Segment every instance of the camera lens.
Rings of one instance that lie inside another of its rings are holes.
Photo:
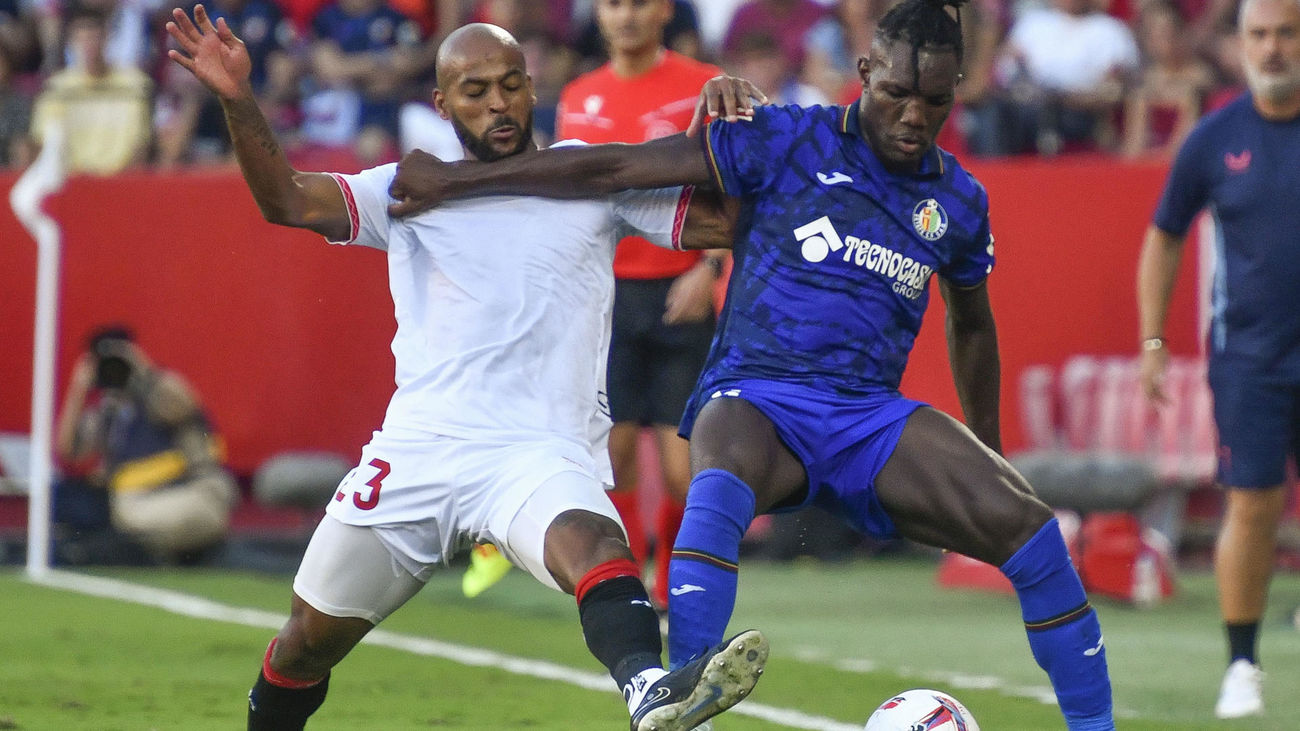
[[[98,360],[96,371],[96,387],[101,388],[124,388],[129,380],[131,372],[131,366],[126,359],[118,355],[105,355]]]

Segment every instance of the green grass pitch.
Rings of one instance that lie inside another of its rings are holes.
[[[917,686],[947,689],[970,706],[985,731],[1045,731],[1065,728],[1056,708],[1039,700],[1048,683],[1029,655],[1012,596],[936,588],[933,560],[910,557],[860,560],[837,564],[749,562],[742,568],[740,597],[732,629],[756,626],[767,632],[773,649],[767,672],[747,704],[805,715],[843,729],[860,728],[876,704],[898,690]],[[211,571],[118,570],[98,575],[199,596],[228,606],[254,609],[252,625],[215,620],[28,583],[21,572],[0,573],[0,729],[116,731],[242,729],[245,697],[274,624],[287,612],[290,577]],[[1269,715],[1263,720],[1216,722],[1210,713],[1225,658],[1210,575],[1186,572],[1174,600],[1146,611],[1102,600],[1097,603],[1105,634],[1121,730],[1208,730],[1297,731],[1300,720],[1300,634],[1290,624],[1290,613],[1300,601],[1300,575],[1280,573],[1274,583],[1262,641]],[[595,689],[522,675],[500,666],[474,666],[384,646],[362,645],[335,670],[329,699],[308,727],[314,730],[409,729],[626,729],[626,712],[613,687]],[[572,599],[543,588],[518,571],[475,601],[460,596],[458,571],[447,571],[381,628],[408,638],[426,638],[542,662],[597,678],[604,670],[585,652]],[[731,713],[716,720],[716,731],[773,731],[801,726]]]

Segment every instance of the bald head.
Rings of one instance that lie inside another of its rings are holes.
[[[443,117],[451,121],[468,157],[486,162],[522,152],[532,146],[532,121],[535,98],[524,55],[519,45],[509,33],[494,24],[474,23],[460,28],[450,34],[440,46],[436,62],[437,86],[433,94],[434,106]]]
[[[517,41],[505,29],[486,23],[473,23],[461,27],[449,34],[440,46],[437,54],[435,71],[439,87],[444,90],[466,72],[486,63],[501,62],[526,72],[526,65],[524,55]]]

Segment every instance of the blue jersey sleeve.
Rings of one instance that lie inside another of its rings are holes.
[[[773,180],[773,171],[780,162],[774,151],[789,149],[784,140],[788,137],[789,117],[778,107],[757,107],[751,121],[726,122],[718,119],[709,123],[704,139],[706,158],[717,183],[727,195],[742,196],[754,193],[766,187]]]
[[[994,243],[989,221],[987,192],[972,176],[962,182],[968,182],[970,194],[969,205],[962,210],[970,224],[965,230],[974,232],[969,238],[956,244],[951,260],[938,272],[944,279],[960,287],[969,287],[977,285],[989,276],[995,264]]]
[[[946,280],[960,287],[973,287],[986,279],[992,271],[995,263],[994,242],[985,218],[980,235],[971,241],[951,264],[939,272]]]
[[[1183,236],[1200,210],[1207,205],[1209,185],[1203,162],[1207,153],[1207,135],[1203,125],[1192,132],[1177,154],[1153,219],[1154,225],[1163,231],[1176,236]]]

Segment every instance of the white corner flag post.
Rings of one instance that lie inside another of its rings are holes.
[[[29,460],[29,501],[26,569],[29,577],[36,578],[48,572],[50,565],[49,553],[52,481],[52,432],[54,397],[54,355],[57,327],[61,231],[57,223],[40,208],[47,196],[61,189],[64,181],[63,154],[64,131],[60,123],[47,126],[41,153],[16,182],[10,192],[10,204],[18,219],[36,241],[38,252],[36,282],[31,431],[31,446]]]

